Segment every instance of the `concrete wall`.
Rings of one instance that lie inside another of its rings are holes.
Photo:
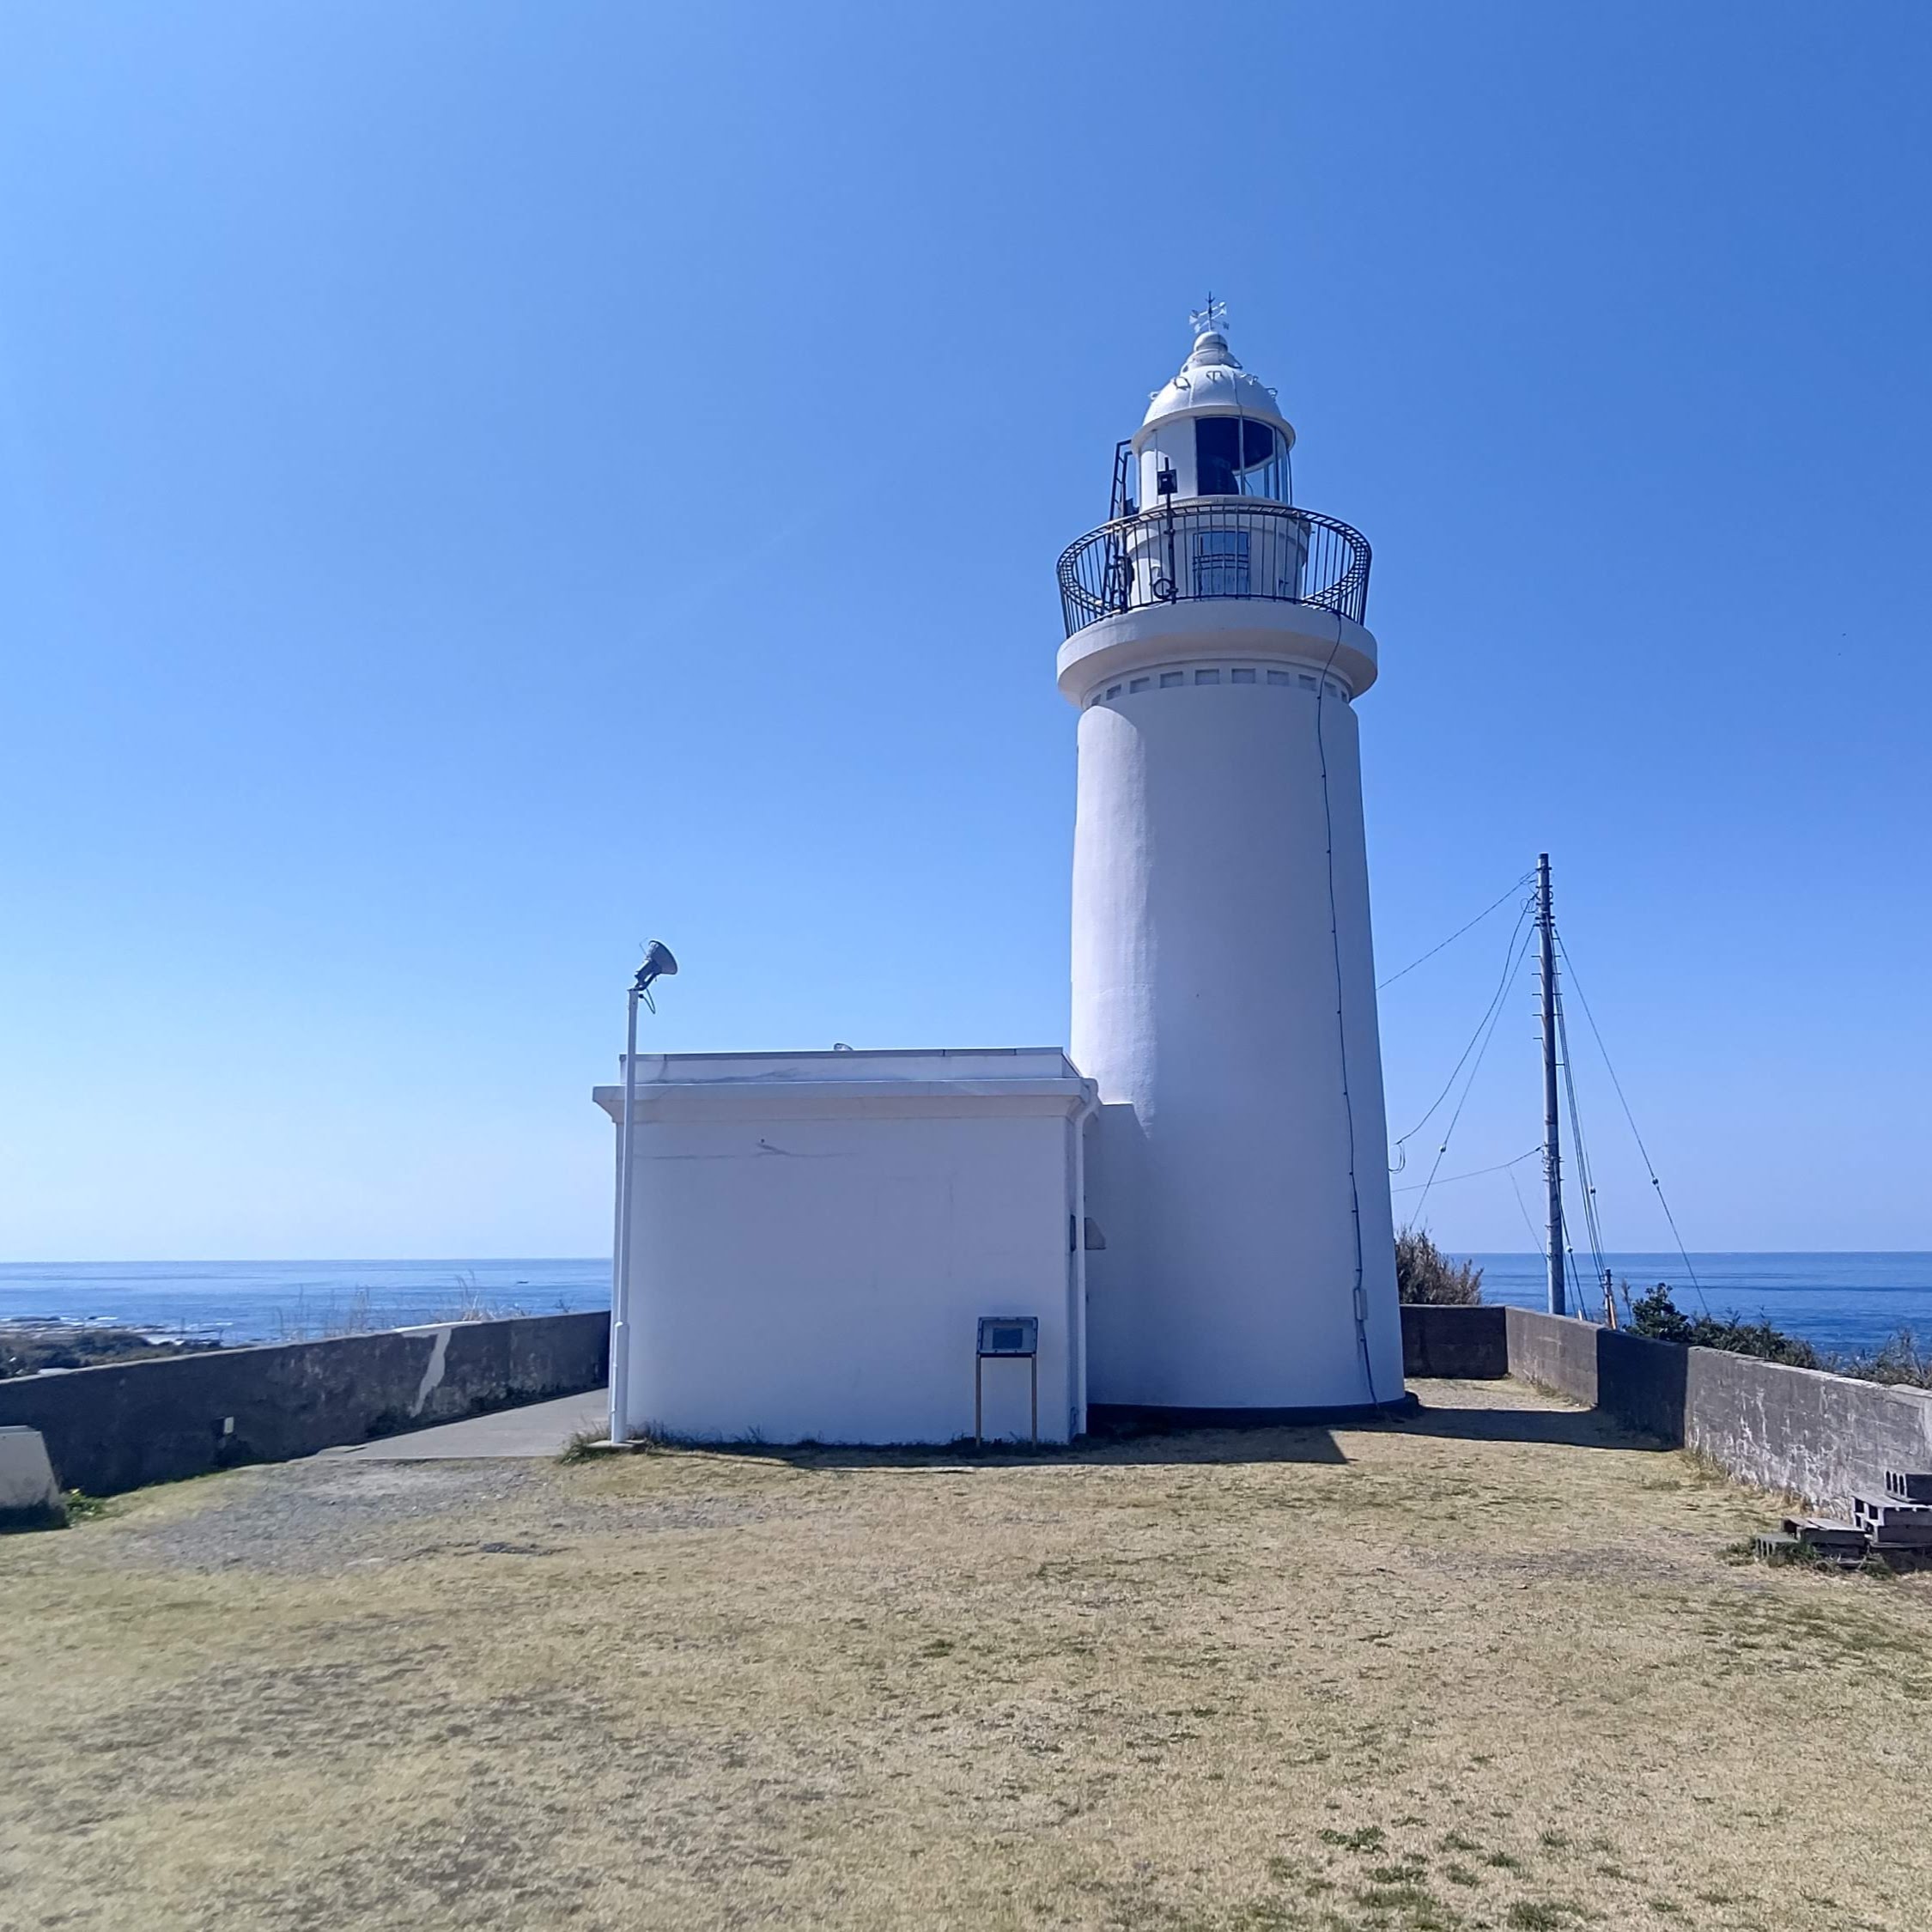
[[[1510,1375],[1509,1340],[1504,1306],[1436,1306],[1404,1303],[1400,1309],[1406,1376],[1468,1379],[1498,1379]]]
[[[317,1342],[232,1349],[0,1382],[0,1422],[40,1431],[62,1486],[103,1495],[243,1462],[280,1460],[486,1411],[594,1388],[605,1380],[610,1317],[595,1312],[418,1327]]]
[[[1843,1510],[1854,1492],[1880,1492],[1885,1470],[1932,1471],[1932,1394],[1776,1364],[1732,1353],[1650,1340],[1577,1321],[1515,1308],[1407,1308],[1403,1310],[1406,1366],[1409,1376],[1474,1377],[1507,1374],[1552,1388],[1671,1444],[1698,1449],[1745,1481],[1798,1495],[1822,1509]]]
[[[1880,1492],[1886,1469],[1932,1470],[1932,1394],[1765,1362],[1733,1353],[1649,1340],[1576,1321],[1511,1308],[1507,1312],[1510,1374],[1551,1387],[1608,1413],[1628,1425],[1708,1455],[1735,1476],[1771,1489],[1789,1491],[1823,1508],[1844,1509],[1854,1492]]]
[[[1672,1443],[1687,1444],[1691,1439],[1686,1403],[1692,1357],[1713,1353],[1610,1331],[1589,1321],[1510,1308],[1507,1313],[1510,1372],[1604,1409],[1626,1425]]]
[[[1686,1406],[1688,1443],[1743,1478],[1772,1488],[1787,1489],[1841,1511],[1855,1492],[1881,1494],[1885,1470],[1932,1471],[1932,1393],[1889,1388],[1814,1371],[1783,1368],[1716,1351],[1691,1349]]]

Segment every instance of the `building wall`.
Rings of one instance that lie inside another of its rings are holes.
[[[610,1316],[602,1311],[417,1327],[314,1342],[230,1349],[0,1381],[0,1423],[39,1430],[62,1486],[99,1495],[199,1474],[239,1463],[281,1460],[495,1409],[594,1389],[605,1382]]]
[[[635,1152],[628,1425],[698,1438],[942,1443],[973,1433],[976,1322],[981,1315],[1033,1315],[1039,1321],[1039,1437],[1063,1442],[1083,1427],[1074,1119],[1085,1091],[1067,1068],[1062,1091],[1004,1099],[995,1092],[892,1092],[890,1081],[856,1082],[850,1097],[786,1080],[781,1063],[747,1072],[732,1091],[708,1091],[696,1080],[642,1089]],[[999,1437],[1031,1434],[1030,1376],[1024,1362],[999,1359],[984,1364],[986,1433]]]
[[[1073,896],[1072,1059],[1097,1083],[1102,1104],[1089,1162],[1089,1206],[1108,1242],[1089,1262],[1090,1399],[1097,1403],[1186,1407],[1323,1407],[1398,1399],[1403,1384],[1355,714],[1340,694],[1317,696],[1321,675],[1252,656],[1188,669],[1180,683],[1109,672],[1081,714]],[[1330,842],[1347,1048],[1346,1096],[1330,899]],[[1358,1214],[1369,1348],[1366,1371],[1354,1307]]]

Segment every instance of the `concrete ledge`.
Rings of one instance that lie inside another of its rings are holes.
[[[0,1422],[39,1431],[62,1485],[100,1496],[242,1463],[283,1460],[415,1428],[602,1387],[606,1379],[610,1316],[592,1312],[416,1327],[311,1343],[222,1350],[172,1358],[0,1381]]]
[[[1225,659],[1296,664],[1317,671],[1330,670],[1358,697],[1376,680],[1379,646],[1365,627],[1321,605],[1244,597],[1142,605],[1086,624],[1063,644],[1057,655],[1057,683],[1061,694],[1075,705],[1097,682],[1159,665]]]

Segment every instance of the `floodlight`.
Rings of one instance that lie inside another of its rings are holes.
[[[677,962],[669,948],[661,940],[651,939],[646,945],[643,961],[638,970],[634,990],[641,993],[647,991],[652,983],[659,977],[675,975],[678,971]]]

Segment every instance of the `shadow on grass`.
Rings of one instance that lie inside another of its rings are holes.
[[[963,1470],[976,1467],[1251,1464],[1290,1462],[1339,1465],[1347,1461],[1329,1430],[1313,1426],[1211,1429],[1084,1436],[1072,1443],[1033,1445],[1013,1442],[872,1445],[677,1439],[639,1445],[647,1452],[740,1456],[806,1469]]]
[[[716,1453],[744,1454],[810,1467],[959,1467],[1036,1462],[1108,1465],[1204,1465],[1294,1462],[1343,1466],[1349,1460],[1330,1427],[1302,1425],[1127,1430],[1088,1435],[1070,1446],[961,1443],[939,1446],[724,1443],[681,1445]],[[1672,1445],[1620,1424],[1603,1410],[1492,1409],[1424,1406],[1400,1414],[1352,1419],[1346,1426],[1353,1431],[1485,1442],[1538,1443],[1619,1450],[1664,1451]]]
[[[1022,1465],[1230,1465],[1289,1462],[1345,1466],[1350,1460],[1335,1438],[1334,1426],[1363,1432],[1416,1435],[1480,1442],[1508,1442],[1627,1450],[1663,1451],[1675,1445],[1621,1424],[1608,1411],[1431,1406],[1412,1399],[1403,1406],[1338,1418],[1333,1426],[1315,1422],[1159,1425],[1145,1415],[1113,1411],[1098,1429],[1072,1443],[1033,1445],[1012,1441],[874,1445],[659,1437],[637,1444],[645,1452],[743,1456],[807,1469],[881,1469],[937,1470]]]
[[[1656,1437],[1631,1429],[1603,1409],[1564,1410],[1442,1407],[1424,1405],[1415,1415],[1382,1425],[1394,1432],[1473,1441],[1532,1443],[1623,1450],[1664,1451],[1675,1446]]]

